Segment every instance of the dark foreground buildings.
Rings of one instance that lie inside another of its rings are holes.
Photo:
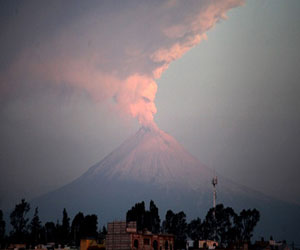
[[[172,250],[174,249],[174,236],[169,234],[153,234],[150,232],[145,230],[143,231],[137,231],[136,222],[132,222],[126,223],[124,220],[119,222],[114,222],[108,223],[108,232],[106,238],[106,250],[129,250],[133,249],[154,250],[163,250],[167,249]]]

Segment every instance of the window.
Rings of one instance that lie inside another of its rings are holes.
[[[150,245],[150,239],[149,238],[145,238],[144,241],[144,245]]]
[[[165,241],[165,250],[168,250],[168,241]]]

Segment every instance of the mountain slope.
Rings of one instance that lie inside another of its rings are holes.
[[[126,140],[123,144],[97,164],[88,170],[88,172],[81,178],[104,178],[108,181],[125,180],[138,180],[144,183],[151,183],[156,185],[173,187],[179,185],[188,188],[197,188],[202,182],[197,178],[208,179],[213,175],[210,169],[200,164],[197,159],[185,151],[183,147],[172,137],[161,130],[154,128],[148,128],[142,127],[135,135]]]
[[[185,150],[174,138],[156,127],[142,127],[136,134],[127,139],[124,143],[98,163],[93,166],[83,175],[71,183],[57,190],[47,194],[33,201],[39,207],[43,218],[55,220],[61,217],[61,212],[64,207],[73,215],[79,211],[98,214],[101,224],[113,219],[124,219],[126,212],[131,206],[140,201],[153,199],[159,207],[162,217],[167,209],[177,210],[184,210],[190,218],[203,217],[212,204],[212,193],[211,180],[213,176],[212,170],[202,164]],[[300,220],[300,210],[299,206],[278,201],[246,187],[237,184],[221,176],[217,176],[219,180],[218,188],[218,202],[234,208],[237,212],[244,208],[258,208],[263,215],[257,231],[257,235],[272,234],[276,238],[295,239],[300,238],[300,231],[297,224]]]

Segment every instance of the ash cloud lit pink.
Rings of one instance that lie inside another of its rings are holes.
[[[242,4],[244,0],[212,0],[174,1],[138,1],[134,4],[124,1],[128,8],[113,6],[104,13],[97,13],[101,8],[101,1],[99,1],[99,8],[84,14],[73,23],[68,24],[60,29],[49,39],[42,44],[39,49],[27,47],[11,65],[10,74],[1,77],[1,80],[5,79],[6,90],[10,85],[25,84],[35,82],[51,84],[68,84],[87,91],[93,100],[114,105],[115,109],[138,119],[141,124],[146,125],[153,124],[154,116],[157,111],[155,104],[155,97],[157,90],[157,83],[155,82],[168,67],[171,62],[176,60],[206,37],[205,33],[215,25],[219,20],[224,19],[227,11]]]

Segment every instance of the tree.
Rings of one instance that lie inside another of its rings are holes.
[[[227,246],[231,243],[235,242],[237,239],[237,232],[236,227],[237,215],[234,210],[230,207],[226,207],[223,211],[223,228],[220,233],[221,242]]]
[[[107,233],[107,230],[105,226],[103,226],[102,229],[101,233],[104,235],[107,235],[108,231]]]
[[[103,242],[105,239],[107,234],[107,230],[105,226],[104,227],[103,225],[102,230],[99,231],[98,237],[98,241],[101,243],[103,243]]]
[[[41,228],[42,230],[41,222],[39,218],[38,211],[38,207],[36,207],[35,210],[34,215],[31,221],[30,226],[30,236],[31,242],[34,246],[35,245],[40,242],[41,236]]]
[[[3,247],[4,249],[3,243],[4,243],[5,232],[5,228],[6,224],[3,218],[3,213],[1,209],[0,212],[0,248],[2,248]]]
[[[80,238],[81,239],[83,235],[83,231],[84,215],[82,212],[79,212],[74,218],[72,222],[71,229],[71,236],[75,245],[79,246],[80,242]]]
[[[48,242],[55,242],[57,241],[56,232],[56,227],[55,223],[51,222],[47,222],[45,225],[45,241]]]
[[[224,208],[223,204],[218,204],[215,209],[213,208],[210,209],[207,214],[205,220],[203,224],[203,230],[205,231],[204,236],[208,238],[205,239],[214,239],[218,241],[222,244],[228,245],[231,242],[235,241],[236,237],[236,229],[235,224],[237,216],[233,209],[229,207],[225,208]]]
[[[159,211],[157,207],[154,202],[151,199],[149,208],[150,210],[150,221],[149,230],[154,233],[159,233],[160,231],[160,222]]]
[[[198,241],[202,239],[203,239],[203,229],[201,221],[201,220],[199,217],[193,220],[188,224],[188,228],[187,233],[188,231],[188,236],[194,241]]]
[[[92,237],[97,238],[98,232],[97,233],[98,229],[97,227],[98,223],[98,219],[96,215],[94,214],[90,215],[88,215],[84,217],[83,226],[83,236],[86,237]]]
[[[61,228],[60,232],[61,234],[62,239],[62,243],[64,243],[64,244],[68,241],[70,233],[70,218],[68,216],[66,209],[64,208],[63,212],[63,216]]]
[[[176,248],[180,249],[185,248],[186,244],[187,225],[186,220],[186,216],[184,212],[182,211],[176,214],[171,210],[168,210],[165,217],[165,221],[163,223],[163,232],[175,235],[175,241],[174,243]]]
[[[144,200],[140,203],[136,203],[128,212],[127,210],[126,218],[126,222],[135,221],[137,222],[137,230],[141,230],[146,229],[154,233],[156,233],[160,232],[160,221],[159,212],[157,207],[154,202],[155,201],[150,201],[149,211],[147,211],[146,212]]]
[[[241,240],[244,241],[250,241],[253,234],[254,229],[258,222],[260,218],[260,214],[258,210],[255,209],[251,210],[252,209],[245,210],[245,209],[241,211],[239,216],[237,220],[237,228],[238,234]]]
[[[26,216],[30,209],[30,205],[24,200],[26,199],[22,199],[20,204],[16,205],[14,210],[13,211],[10,215],[10,219],[13,230],[11,233],[13,242],[24,242],[26,238],[27,233],[27,228],[28,218],[26,218]]]
[[[126,221],[128,222],[132,221],[136,221],[137,225],[137,230],[143,230],[145,227],[145,204],[143,200],[141,203],[137,203],[128,211],[127,212],[126,217]]]

